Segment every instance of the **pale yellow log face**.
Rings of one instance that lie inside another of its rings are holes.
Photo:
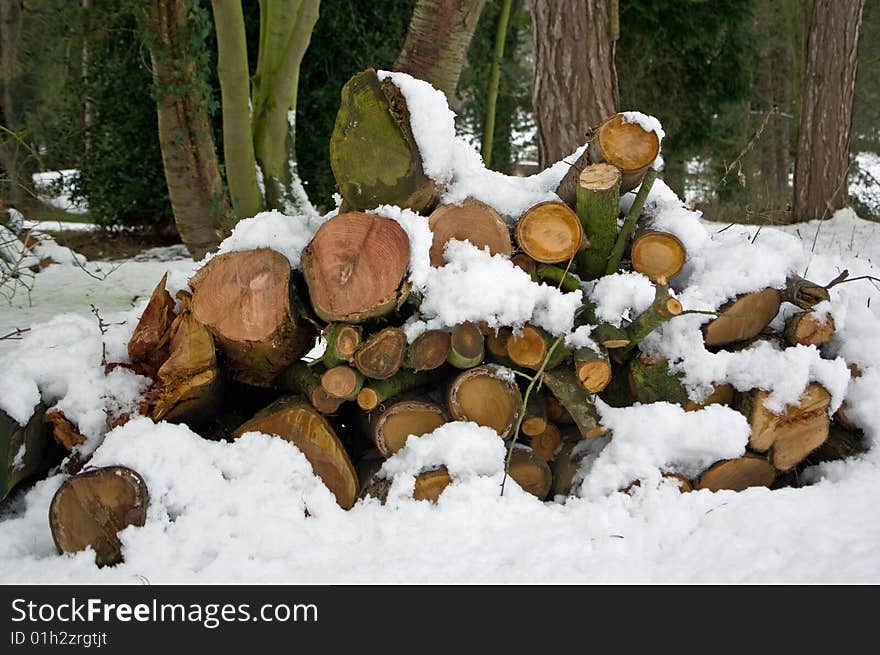
[[[549,264],[567,262],[580,248],[584,239],[583,229],[579,218],[568,206],[558,202],[547,202],[538,204],[530,209],[520,218],[516,228],[517,241],[521,249],[535,261]]]
[[[625,123],[622,114],[617,114],[602,125],[599,130],[599,147],[606,162],[614,165],[624,172],[636,171],[651,165],[659,153],[659,139],[656,133],[646,131],[636,123]]]

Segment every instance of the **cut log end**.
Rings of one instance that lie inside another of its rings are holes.
[[[374,379],[386,379],[394,375],[402,365],[406,354],[407,340],[405,333],[397,327],[387,327],[369,337],[360,349],[358,349],[353,358],[354,365],[364,376]]]
[[[616,114],[608,119],[599,127],[597,137],[591,146],[594,161],[605,162],[619,168],[622,174],[621,193],[634,189],[640,182],[644,174],[658,156],[660,147],[659,135],[652,131],[647,131],[637,123],[628,123],[622,114]]]
[[[429,330],[418,337],[408,346],[405,358],[404,365],[416,371],[424,371],[436,369],[446,362],[450,349],[450,334],[442,330]]]
[[[790,317],[786,323],[784,334],[787,341],[792,345],[813,345],[820,346],[831,341],[835,333],[835,324],[832,315],[819,315],[814,312],[807,311],[797,313]]]
[[[516,225],[516,236],[519,247],[532,259],[538,262],[549,264],[565,262],[573,258],[576,252],[585,245],[583,228],[577,214],[562,202],[549,201],[535,205],[525,212]]]
[[[431,432],[446,422],[446,415],[442,408],[435,404],[427,401],[411,400],[405,400],[391,404],[372,421],[372,438],[377,448],[382,455],[387,458],[402,449],[410,436],[420,437]]]
[[[729,490],[736,491],[742,491],[751,487],[770,487],[776,477],[776,471],[773,465],[769,463],[765,457],[749,453],[742,457],[719,462],[715,464],[702,474],[695,485],[696,490],[707,489],[711,491]]]
[[[769,288],[763,290],[742,295],[721,309],[721,315],[710,322],[704,327],[704,341],[707,346],[721,346],[746,340],[756,336],[767,327],[779,311],[782,298],[779,290]]]
[[[321,378],[321,386],[329,395],[342,400],[353,400],[361,389],[364,379],[362,374],[358,371],[347,365],[339,365],[325,371]]]
[[[131,469],[120,466],[112,466],[87,471],[67,479],[53,496],[49,511],[49,522],[54,541],[59,553],[79,552],[91,546],[95,552],[95,563],[100,566],[111,565],[122,561],[122,546],[117,534],[129,525],[144,526],[149,499],[147,485],[139,474]]]
[[[545,461],[549,462],[554,459],[557,450],[561,444],[562,438],[559,428],[554,423],[547,423],[544,431],[537,435],[531,436],[531,445],[532,449],[536,455]]]
[[[600,192],[612,190],[620,181],[621,176],[620,169],[613,165],[606,163],[596,163],[585,167],[580,174],[578,180],[580,186],[590,191]]]
[[[489,367],[482,366],[466,370],[456,377],[450,387],[448,394],[448,409],[456,420],[475,422],[479,425],[493,428],[503,439],[510,436],[522,410],[523,401],[518,387],[513,381],[499,376]]]
[[[530,448],[517,446],[511,454],[507,473],[523,490],[543,500],[547,497],[552,485],[552,473],[546,461],[540,457]]]
[[[452,331],[447,361],[456,368],[465,369],[479,365],[483,360],[485,352],[484,337],[476,323],[466,322],[455,326]]]
[[[443,254],[446,244],[452,239],[469,241],[479,249],[488,248],[491,255],[500,254],[511,257],[513,250],[508,227],[504,220],[496,210],[489,206],[473,199],[468,199],[459,205],[441,205],[430,214],[429,226],[433,234],[433,239],[429,254],[431,266],[438,267],[446,264]]]
[[[578,379],[585,390],[591,393],[599,393],[605,389],[612,380],[612,369],[608,357],[603,353],[598,353],[589,348],[578,350],[575,354],[575,369]]]
[[[686,260],[686,252],[684,246],[677,237],[668,233],[652,231],[647,231],[634,236],[631,252],[633,270],[643,274],[653,281],[657,281],[661,278],[671,278],[680,272]]]

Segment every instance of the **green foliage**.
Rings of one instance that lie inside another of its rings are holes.
[[[368,3],[351,0],[322,0],[319,18],[301,66],[296,121],[296,149],[298,169],[311,202],[317,206],[333,207],[332,196],[336,189],[329,161],[329,141],[340,100],[340,90],[352,75],[368,67],[388,70],[400,51],[415,0],[386,0]],[[252,65],[256,60],[256,50],[249,47],[249,55]],[[249,43],[253,42],[252,28],[249,28]]]

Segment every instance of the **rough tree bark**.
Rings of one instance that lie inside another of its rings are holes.
[[[188,24],[186,0],[151,0],[148,6],[146,26],[150,37],[150,52],[157,98],[158,129],[167,185],[178,232],[191,255],[198,260],[218,245],[230,223],[230,213],[221,178],[208,114],[202,101],[204,97],[202,86],[197,77],[196,62],[188,47],[191,36]]]
[[[14,95],[14,87],[17,75],[16,65],[18,54],[21,31],[21,0],[0,0],[0,124],[11,130],[15,130]],[[18,168],[18,144],[14,140],[0,148],[0,200],[0,204],[13,205],[17,204],[21,196]]]
[[[864,0],[815,0],[809,34],[794,182],[793,222],[827,218],[846,204],[854,90],[858,61],[857,56],[860,26]]]
[[[452,105],[459,77],[485,0],[417,0],[402,49],[391,70],[406,73],[429,82],[446,95],[448,102]]]
[[[542,169],[570,154],[585,141],[587,131],[615,113],[618,105],[618,88],[615,61],[615,43],[617,31],[615,6],[618,0],[573,0],[569,2],[556,2],[544,0],[531,0],[531,8],[535,56],[533,97],[539,136],[539,161]]]

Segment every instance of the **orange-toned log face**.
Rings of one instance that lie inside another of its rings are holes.
[[[519,246],[535,261],[545,263],[559,263],[570,259],[581,246],[584,238],[582,226],[577,215],[566,204],[551,201],[539,204],[529,209],[521,218],[517,225],[516,233]]]
[[[460,205],[441,205],[429,217],[429,226],[434,235],[432,245],[429,253],[431,265],[437,267],[445,265],[443,251],[447,242],[453,239],[469,241],[478,248],[488,247],[491,254],[503,254],[508,256],[512,255],[512,245],[507,225],[498,213],[491,207],[470,198]]]
[[[396,300],[408,266],[410,251],[409,240],[404,230],[396,221],[373,214],[350,212],[333,217],[321,226],[303,253],[303,266],[314,310],[325,320],[343,320],[356,321],[383,313],[379,308],[390,308]]]
[[[603,156],[607,162],[616,166],[622,171],[634,171],[650,166],[659,153],[659,139],[656,133],[647,131],[638,124],[624,122],[623,115],[617,114],[602,125],[599,130],[599,146]]]

